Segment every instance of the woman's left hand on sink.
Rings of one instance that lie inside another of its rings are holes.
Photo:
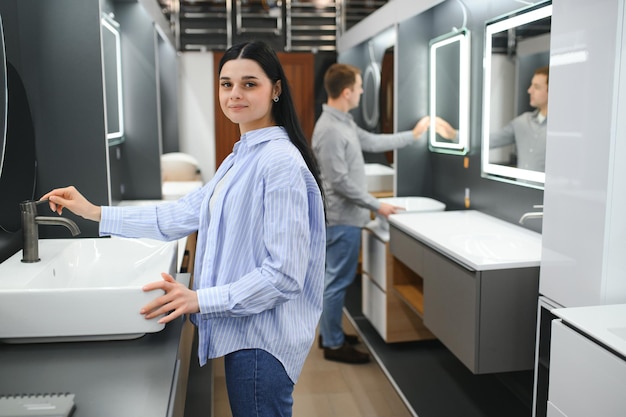
[[[166,273],[162,273],[163,280],[147,284],[142,288],[145,292],[159,289],[163,290],[165,294],[155,299],[140,310],[140,313],[144,315],[146,319],[151,319],[159,316],[166,315],[157,321],[162,324],[168,323],[184,314],[196,313],[199,312],[199,307],[198,298],[196,292],[190,289],[183,284],[178,282],[170,275]]]

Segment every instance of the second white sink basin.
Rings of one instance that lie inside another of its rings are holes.
[[[535,267],[540,265],[541,255],[541,235],[537,233],[480,212],[472,210],[398,214],[390,216],[390,223],[406,233],[447,255],[473,270],[486,270],[528,267]]]
[[[21,263],[22,251],[0,264],[0,340],[7,342],[38,342],[76,340],[105,340],[134,338],[163,329],[164,325],[157,323],[157,319],[147,320],[139,313],[140,308],[160,295],[162,291],[145,293],[142,288],[145,284],[162,279],[159,273],[166,272],[174,275],[176,271],[177,242],[164,242],[147,239],[99,238],[82,239],[43,239],[39,241],[40,263]]]
[[[367,188],[368,192],[392,192],[395,173],[393,168],[381,164],[373,163],[367,163],[365,166],[365,172],[367,180]]]
[[[446,207],[444,203],[427,197],[417,196],[408,196],[406,197],[397,197],[379,198],[378,200],[381,202],[405,208],[398,214],[400,215],[408,213],[425,212],[444,211]],[[384,241],[388,241],[389,237],[389,224],[387,219],[379,215],[376,215],[374,220],[367,225],[366,227],[374,232]]]
[[[443,203],[428,197],[414,196],[410,196],[406,197],[399,197],[379,198],[378,201],[389,204],[405,208],[405,212],[421,212],[444,211],[447,206]]]

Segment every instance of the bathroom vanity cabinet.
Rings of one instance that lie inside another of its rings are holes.
[[[389,248],[394,260],[394,265],[405,265],[404,274],[394,275],[393,286],[395,293],[422,315],[424,324],[466,367],[476,374],[530,370],[534,365],[534,356],[539,274],[540,237],[534,233],[478,212],[461,211],[457,212],[421,213],[391,216]],[[501,251],[492,250],[494,245]]]
[[[160,332],[147,334],[137,339],[117,341],[15,344],[0,344],[0,367],[3,375],[10,375],[10,378],[0,378],[0,395],[50,393],[70,393],[76,395],[74,400],[76,407],[72,417],[123,416],[146,417],[182,417],[184,413],[189,365],[191,358],[193,326],[187,319],[179,318],[170,323]],[[190,278],[189,274],[179,274],[176,279],[186,283]]]
[[[413,304],[404,303],[394,289],[393,280],[405,281],[411,278],[404,278],[410,271],[401,263],[394,259],[390,252],[388,233],[365,228],[362,232],[362,310],[364,315],[370,322],[385,342],[400,342],[433,339],[434,335],[424,326],[422,318],[423,310],[419,303]]]
[[[557,317],[552,323],[550,381],[547,413],[547,417],[570,417],[597,416],[614,417],[623,416],[626,409],[626,348],[626,305],[609,305],[592,307],[556,309],[552,311]]]

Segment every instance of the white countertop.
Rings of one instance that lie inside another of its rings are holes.
[[[587,335],[612,349],[623,356],[626,356],[626,304],[621,304],[617,305],[607,305],[582,307],[562,308],[555,309],[551,312],[563,320]]]
[[[406,213],[389,216],[389,223],[423,243],[445,254],[468,268],[476,271],[515,268],[536,267],[540,265],[541,255],[541,235],[535,232],[474,210],[431,212],[421,213]]]

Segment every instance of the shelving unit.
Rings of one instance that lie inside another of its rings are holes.
[[[388,0],[343,0],[344,5],[343,9],[341,26],[344,32],[348,30],[366,17],[380,7],[386,4]]]
[[[163,14],[169,22],[176,41],[177,51],[188,51],[224,50],[236,43],[254,38],[270,43],[277,51],[294,52],[301,52],[335,51],[338,37],[380,7],[386,4],[389,0],[328,0],[324,1],[302,0],[182,0],[175,2],[158,0]]]
[[[293,0],[286,0],[286,51],[332,51],[336,50],[336,40],[338,35],[341,22],[341,0],[332,0],[327,2],[322,5],[318,5],[313,2],[309,2]]]
[[[180,49],[185,51],[219,49],[228,49],[233,43],[232,25],[230,23],[232,20],[232,5],[231,0],[211,0],[191,1],[188,0],[180,2],[179,25]]]
[[[235,0],[236,34],[241,35],[245,33],[270,34],[277,36],[282,35],[283,29],[283,9],[281,0],[275,1],[265,0],[261,1],[239,0]]]

